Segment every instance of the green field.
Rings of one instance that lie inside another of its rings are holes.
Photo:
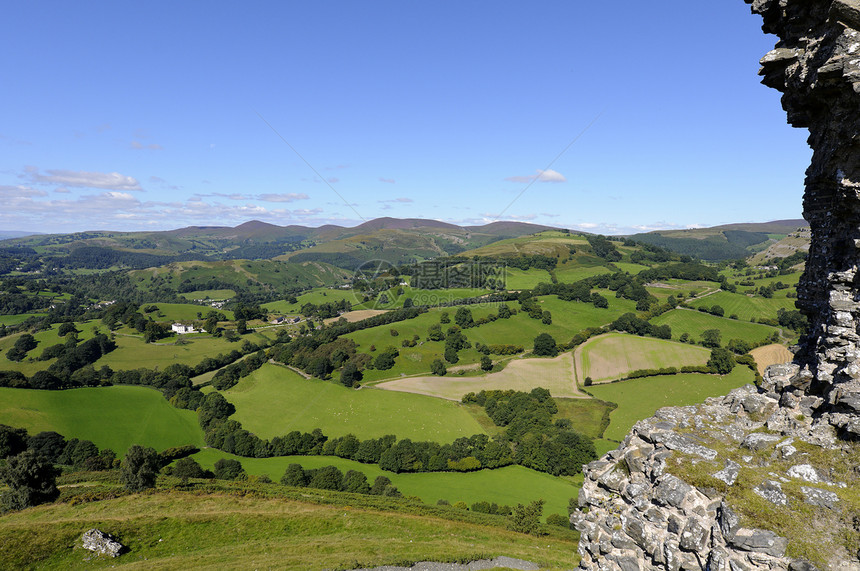
[[[182,297],[189,300],[200,299],[222,300],[231,298],[236,296],[236,292],[231,289],[217,289],[213,290],[200,290],[178,294]]]
[[[671,367],[681,367],[687,365],[705,365],[710,355],[709,350],[696,346],[665,340],[618,333],[611,333],[591,339],[576,350],[578,379],[582,381],[586,377],[590,377],[596,382],[621,378],[635,370]]]
[[[506,288],[509,290],[519,290],[532,289],[540,283],[551,283],[550,273],[545,270],[536,269],[522,270],[511,267],[505,269]]]
[[[635,309],[635,303],[628,300],[618,299],[613,296],[609,298],[610,308],[601,309],[587,303],[562,301],[555,296],[544,296],[537,298],[543,309],[549,311],[553,317],[552,325],[544,325],[541,320],[532,319],[522,311],[508,319],[502,319],[463,331],[473,348],[459,352],[459,365],[479,362],[481,355],[474,348],[475,343],[521,345],[527,351],[531,351],[535,336],[544,332],[549,333],[560,343],[566,343],[577,333],[586,327],[598,327],[609,323],[624,313]],[[387,371],[371,370],[365,371],[365,381],[372,382],[384,379],[398,378],[402,375],[416,375],[429,372],[431,362],[437,358],[442,358],[444,351],[444,341],[433,342],[427,340],[427,331],[430,326],[439,322],[442,311],[447,312],[451,318],[451,324],[443,325],[443,332],[452,325],[456,308],[433,309],[413,319],[395,324],[367,329],[345,335],[358,343],[360,352],[368,353],[371,346],[375,346],[377,352],[390,345],[398,348],[400,354],[393,369]],[[498,311],[498,304],[468,306],[475,320]],[[408,348],[401,347],[402,339],[410,339],[417,334],[422,343],[416,347]],[[515,301],[507,304],[512,310],[520,307]],[[389,332],[393,328],[400,334],[393,338]]]
[[[486,432],[465,407],[457,403],[425,396],[366,388],[360,390],[348,389],[336,383],[304,378],[286,368],[267,364],[231,389],[222,394],[236,406],[237,411],[233,417],[247,429],[264,438],[284,435],[294,430],[308,432],[319,427],[328,437],[337,437],[351,433],[362,439],[393,434],[401,439],[426,440],[448,443],[457,438]]]
[[[572,283],[593,276],[612,272],[612,270],[604,266],[594,266],[581,265],[569,267],[565,266],[557,268],[554,272],[557,278],[560,283]]]
[[[316,288],[297,297],[297,303],[291,304],[283,300],[262,304],[261,307],[269,312],[281,314],[299,314],[302,305],[309,303],[318,305],[346,300],[351,304],[355,304],[360,303],[363,297],[363,293],[348,289]]]
[[[218,310],[208,306],[189,304],[155,303],[141,306],[140,312],[156,321],[168,321],[175,322],[199,320],[203,318],[211,311],[217,311],[224,314],[227,319],[232,321],[235,318],[233,312],[229,310]],[[158,307],[158,311],[147,314],[143,312],[143,307],[148,307],[154,305]]]
[[[58,391],[0,388],[0,423],[25,428],[32,434],[44,431],[55,431],[68,438],[89,439],[101,448],[111,448],[121,457],[130,445],[137,444],[154,447],[158,450],[186,444],[203,445],[202,433],[194,412],[173,408],[159,392],[150,388],[127,386],[112,387],[84,388]]]
[[[60,324],[53,324],[49,329],[32,334],[38,344],[36,348],[30,351],[25,359],[19,362],[11,361],[6,358],[6,353],[15,343],[22,334],[17,334],[0,338],[0,370],[10,370],[19,371],[29,376],[38,371],[47,369],[55,360],[41,361],[30,360],[40,356],[47,347],[57,344],[61,344],[66,341],[66,337],[60,337],[58,333]],[[94,327],[104,333],[109,331],[98,321],[93,320],[84,322],[76,322],[75,325],[79,332],[78,337],[79,342],[92,338],[96,334]]]
[[[738,319],[749,322],[753,319],[764,318],[776,319],[778,309],[794,310],[795,300],[784,297],[785,289],[782,296],[776,295],[770,299],[758,296],[752,297],[744,294],[721,291],[703,298],[691,301],[690,305],[695,308],[703,307],[710,308],[717,304],[725,310],[725,316],[737,315]]]
[[[400,474],[384,471],[374,464],[365,464],[332,456],[292,456],[262,459],[244,458],[227,454],[217,450],[206,449],[193,456],[203,467],[211,469],[219,458],[230,458],[239,460],[248,474],[258,475],[266,474],[275,481],[279,481],[290,463],[299,463],[307,470],[333,464],[343,472],[351,469],[363,472],[371,483],[378,475],[385,475],[406,496],[416,496],[426,503],[434,504],[440,499],[448,500],[451,504],[462,500],[469,505],[477,501],[486,501],[509,505],[524,504],[540,498],[545,499],[544,516],[553,513],[566,514],[569,498],[577,496],[582,480],[581,476],[567,479],[553,476],[519,466],[510,466],[494,470],[481,470],[469,473],[439,472]]]
[[[699,374],[683,374],[645,378],[589,387],[589,391],[597,398],[618,404],[618,408],[611,413],[611,422],[604,435],[608,439],[621,441],[637,421],[651,417],[660,408],[668,406],[685,406],[703,402],[708,397],[726,395],[730,390],[754,382],[754,375],[747,367],[736,366],[731,374],[723,376]]]
[[[481,297],[493,293],[489,290],[474,288],[460,288],[438,289],[431,290],[418,288],[412,288],[408,286],[397,286],[379,294],[374,300],[357,304],[354,309],[394,309],[402,307],[406,299],[412,299],[414,305],[435,306],[444,303],[449,303],[461,299]],[[388,303],[381,303],[382,295],[387,298]]]
[[[658,325],[670,325],[673,339],[678,339],[682,333],[688,333],[694,341],[699,341],[701,335],[705,330],[714,329],[720,330],[723,345],[731,339],[741,339],[748,342],[757,342],[769,337],[777,330],[773,327],[720,317],[693,310],[681,309],[675,309],[652,319],[651,323]]]
[[[619,270],[635,275],[644,270],[650,267],[643,265],[634,263],[624,262],[615,262],[614,264]]]
[[[0,315],[0,324],[8,326],[16,325],[23,322],[29,318],[32,317],[44,316],[44,314],[32,313],[24,313],[26,314],[6,315]]]
[[[188,334],[181,337],[188,344],[176,345],[177,337],[169,338],[167,342],[155,343],[146,343],[141,336],[116,335],[117,348],[98,360],[94,365],[97,369],[106,364],[115,370],[123,370],[141,368],[163,368],[175,363],[179,363],[194,366],[207,357],[213,357],[220,353],[226,354],[234,350],[239,350],[242,342],[231,342],[222,337],[216,338],[206,334]],[[268,338],[262,333],[253,332],[242,336],[242,340],[247,339],[254,343],[258,343]]]

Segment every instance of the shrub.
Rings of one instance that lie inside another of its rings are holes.
[[[508,519],[510,529],[516,532],[523,533],[534,533],[539,527],[541,513],[543,508],[544,500],[540,499],[532,502],[526,506],[522,504],[519,504],[513,508],[512,513]]]
[[[145,489],[154,487],[157,477],[157,473],[160,467],[159,457],[156,451],[152,448],[133,445],[129,449],[121,465],[121,479],[127,489],[134,491],[140,491]]]
[[[534,344],[533,351],[535,355],[542,356],[556,356],[558,353],[558,348],[555,339],[547,333],[540,333],[534,340]]]
[[[0,481],[8,486],[9,490],[2,494],[2,506],[7,509],[15,510],[50,502],[59,497],[59,491],[56,486],[56,478],[59,472],[50,462],[32,450],[27,450],[17,455],[7,458],[5,465],[0,466]]]
[[[546,524],[558,526],[570,529],[570,523],[569,518],[563,515],[559,514],[549,514],[546,520]]]
[[[220,459],[214,463],[214,474],[216,479],[233,480],[238,479],[244,472],[244,471],[240,462],[234,459]]]

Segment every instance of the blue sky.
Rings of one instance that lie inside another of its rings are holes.
[[[235,225],[254,218],[281,225],[355,224],[382,216],[432,218],[462,224],[480,224],[501,218],[612,234],[799,217],[804,173],[810,157],[805,132],[787,127],[778,93],[758,84],[758,60],[774,45],[742,0],[718,2],[661,1],[576,2],[568,1],[379,2],[16,2],[5,5],[0,64],[5,86],[0,91],[0,230],[66,231],[170,229],[190,225]]]

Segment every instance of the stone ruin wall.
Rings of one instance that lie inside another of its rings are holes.
[[[750,569],[812,570],[815,565],[786,557],[787,540],[767,530],[744,525],[725,499],[741,468],[759,468],[766,475],[751,491],[778,507],[784,505],[790,519],[792,502],[801,502],[832,515],[840,511],[838,487],[860,487],[860,467],[841,473],[842,482],[827,481],[827,475],[804,461],[793,444],[814,446],[846,456],[844,462],[858,464],[857,447],[847,443],[860,440],[860,164],[860,0],[744,0],[763,20],[763,31],[778,36],[776,47],[761,59],[762,83],[783,93],[782,103],[791,126],[808,129],[813,156],[805,181],[804,216],[811,227],[811,244],[805,271],[798,287],[798,307],[810,320],[810,332],[801,342],[793,364],[769,368],[762,387],[741,389],[697,407],[662,409],[654,418],[638,423],[619,448],[584,468],[585,480],[579,499],[580,508],[570,520],[583,535],[580,542],[581,568],[598,570],[679,569],[740,571]],[[691,485],[666,470],[673,457],[694,466],[702,462],[718,463],[723,468],[709,475],[727,486],[722,494],[709,487]],[[851,553],[834,546],[828,569],[860,570],[860,553]],[[792,498],[783,493],[782,486],[794,486]],[[707,442],[727,444],[709,448]]]
[[[810,319],[810,334],[802,342],[796,361],[804,367],[810,393],[823,396],[831,409],[851,415],[860,413],[860,312],[858,260],[860,256],[860,31],[860,0],[745,0],[763,19],[763,30],[780,38],[775,48],[762,59],[763,84],[783,92],[782,103],[791,126],[809,129],[813,157],[806,176],[803,209],[811,229],[811,244],[805,272],[798,287],[798,308]]]

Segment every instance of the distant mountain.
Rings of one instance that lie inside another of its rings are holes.
[[[150,232],[128,232],[98,231],[18,237],[0,242],[0,246],[39,247],[43,255],[54,260],[53,266],[74,268],[145,267],[176,261],[242,259],[272,259],[323,262],[351,269],[367,260],[382,259],[397,264],[454,254],[507,238],[512,238],[545,230],[550,227],[516,222],[497,222],[482,226],[464,227],[436,220],[380,218],[352,227],[328,225],[315,228],[297,225],[283,226],[252,220],[234,227],[214,226],[193,226],[166,231]]]
[[[634,240],[662,247],[680,253],[711,261],[745,258],[756,253],[764,250],[799,229],[808,227],[808,223],[802,219],[794,219],[757,223],[730,224],[707,228],[659,231],[637,234],[630,236]]]
[[[15,238],[24,237],[34,235],[39,235],[42,233],[27,231],[4,231],[0,230],[0,240],[10,239]]]

